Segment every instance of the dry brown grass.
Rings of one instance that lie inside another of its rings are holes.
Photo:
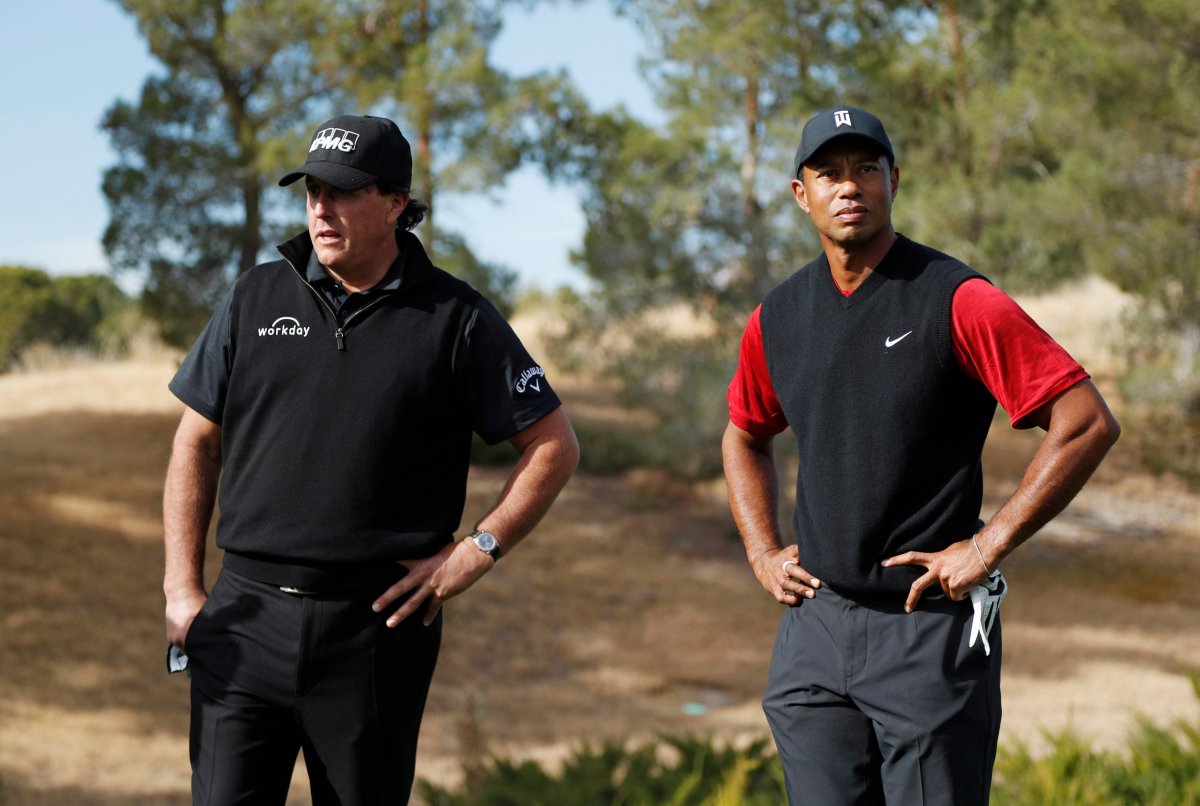
[[[187,682],[164,671],[159,513],[162,476],[179,407],[164,389],[174,364],[167,358],[0,377],[0,772],[11,804],[176,804],[187,802]],[[579,476],[540,530],[471,592],[448,607],[446,640],[423,731],[419,775],[445,781],[457,776],[462,714],[477,708],[477,739],[501,754],[554,762],[583,740],[652,736],[657,731],[702,733],[731,738],[762,735],[766,729],[758,704],[779,611],[748,573],[718,483],[687,486],[652,473],[634,472],[615,477]],[[1005,565],[1013,591],[1005,606],[1005,738],[1038,742],[1039,728],[1070,725],[1108,747],[1118,745],[1138,711],[1160,720],[1198,711],[1183,670],[1200,666],[1200,587],[1200,499],[1179,486],[1140,474],[1121,447],[1073,507]],[[1036,445],[1036,434],[1013,432],[998,422],[986,457],[993,492],[1009,489]],[[575,417],[601,422],[615,414],[603,385],[559,384]],[[502,486],[502,470],[473,469],[467,518],[480,511]],[[298,779],[293,802],[306,802]]]

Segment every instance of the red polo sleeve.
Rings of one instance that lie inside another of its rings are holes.
[[[757,436],[769,436],[780,433],[788,427],[772,384],[766,362],[763,346],[760,319],[761,305],[751,315],[742,336],[737,369],[728,389],[727,396],[731,422],[737,427]]]
[[[1075,384],[1089,377],[1088,373],[1013,300],[990,283],[982,280],[969,280],[959,285],[952,302],[952,340],[956,358],[968,376],[984,384],[1009,415],[1012,426],[1019,429],[1034,426],[1025,419],[1033,412]]]

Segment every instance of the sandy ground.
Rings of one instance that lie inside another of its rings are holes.
[[[586,740],[648,738],[659,732],[709,734],[734,741],[766,734],[759,702],[778,611],[746,568],[718,483],[685,486],[654,474],[635,471],[618,477],[578,476],[540,530],[471,592],[448,606],[446,640],[423,731],[418,775],[438,781],[455,781],[463,746],[552,763]],[[0,377],[0,772],[6,804],[180,804],[188,802],[186,680],[164,673],[159,512],[162,476],[180,407],[164,389],[174,363],[164,358]],[[1200,585],[1200,497],[1174,482],[1141,474],[1121,446],[1071,508],[1007,562],[1003,743],[1042,744],[1042,732],[1070,727],[1102,746],[1118,748],[1140,714],[1158,723],[1200,714],[1186,671],[1200,668]],[[998,421],[986,456],[991,491],[1003,495],[1037,445],[1037,434],[1013,432]],[[504,472],[478,467],[472,471],[467,519],[478,513],[501,488]],[[564,398],[603,417],[594,387],[562,383]],[[1080,306],[1049,299],[1039,303],[1075,316]],[[306,803],[301,768],[293,788],[293,803]],[[1092,310],[1092,318],[1111,314],[1116,298]],[[211,551],[210,581],[220,562]]]

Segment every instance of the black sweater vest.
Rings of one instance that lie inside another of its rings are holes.
[[[763,302],[760,317],[765,355],[772,384],[798,445],[799,457],[794,524],[802,565],[834,590],[853,598],[876,599],[902,596],[924,569],[916,566],[884,569],[879,561],[908,550],[937,551],[976,532],[982,500],[981,450],[997,404],[987,389],[964,375],[952,352],[951,303],[955,289],[968,278],[983,277],[960,262],[900,236],[880,265],[851,296],[845,297],[835,285],[824,255],[810,263],[770,293]]]
[[[381,297],[344,325],[344,349],[339,349],[334,315],[302,277],[311,247],[306,233],[280,248],[286,259],[259,265],[238,279],[231,311],[230,377],[223,421],[224,472],[220,484],[218,545],[228,551],[258,559],[301,565],[357,564],[430,556],[450,539],[463,514],[472,432],[469,404],[454,368],[467,318],[474,313],[478,292],[432,265],[414,237],[405,237],[403,282],[397,291]]]

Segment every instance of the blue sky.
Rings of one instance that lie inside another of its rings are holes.
[[[0,0],[4,16],[5,44],[0,50],[0,123],[7,136],[7,192],[0,194],[0,216],[8,236],[0,241],[0,264],[32,265],[56,273],[106,272],[107,265],[99,242],[109,216],[100,188],[102,172],[116,160],[98,123],[115,98],[135,100],[143,81],[156,67],[131,20],[110,0]],[[651,95],[635,70],[642,43],[631,22],[615,17],[604,0],[592,0],[531,11],[512,10],[493,51],[493,63],[515,74],[565,67],[596,107],[607,108],[623,102],[631,112],[649,120],[656,116]],[[513,175],[493,201],[482,197],[439,197],[442,225],[461,232],[482,259],[515,268],[525,285],[548,288],[581,282],[579,273],[569,266],[568,251],[579,243],[584,228],[577,197],[571,190],[547,185],[531,168]]]

